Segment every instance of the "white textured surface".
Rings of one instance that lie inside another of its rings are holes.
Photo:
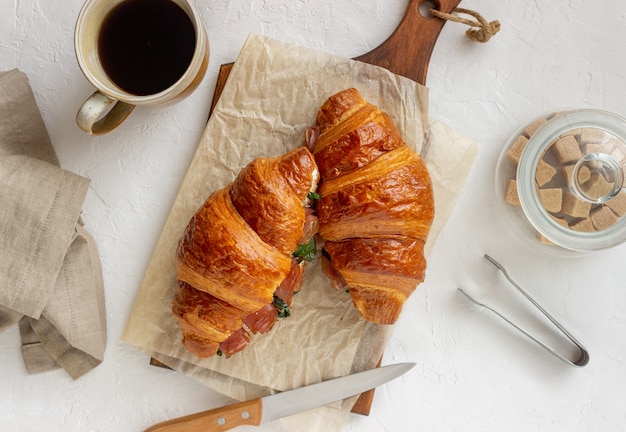
[[[430,257],[427,280],[409,300],[383,362],[413,361],[419,365],[402,378],[377,390],[370,417],[352,416],[344,429],[348,431],[573,431],[617,431],[626,429],[626,334],[625,245],[587,257],[557,258],[535,253],[509,232],[496,210],[492,173],[504,141],[522,124],[543,113],[566,107],[595,107],[626,115],[626,71],[624,67],[626,8],[620,0],[597,2],[581,0],[560,1],[466,0],[460,5],[481,12],[488,20],[499,19],[503,29],[487,44],[470,43],[464,36],[465,26],[446,23],[429,66],[430,112],[479,143],[481,151],[461,199]],[[281,1],[197,1],[209,33],[211,52],[209,73],[197,91],[182,103],[163,109],[137,109],[121,129],[98,139],[83,134],[74,124],[75,111],[92,89],[79,70],[73,54],[73,24],[83,2],[76,0],[59,3],[43,0],[0,0],[0,69],[19,68],[28,75],[62,166],[92,179],[84,210],[85,223],[98,242],[104,270],[109,338],[104,364],[74,383],[61,371],[28,377],[22,365],[16,326],[0,335],[0,431],[137,431],[161,420],[224,404],[227,399],[180,375],[149,366],[145,355],[118,341],[136,291],[166,217],[204,127],[219,65],[234,60],[249,31],[348,57],[359,55],[377,46],[392,32],[405,12],[407,0]],[[481,256],[488,252],[509,268],[511,274],[585,344],[591,353],[591,364],[579,370],[566,366],[509,329],[495,317],[472,306],[455,290],[459,283],[486,299],[495,296],[494,287],[505,286]]]

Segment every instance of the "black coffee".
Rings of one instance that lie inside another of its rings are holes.
[[[103,22],[98,41],[99,56],[103,68],[112,81],[125,91],[137,95],[150,95],[164,90],[176,82],[183,74],[191,62],[196,42],[194,27],[190,19],[180,6],[169,0],[126,0],[112,9]]]

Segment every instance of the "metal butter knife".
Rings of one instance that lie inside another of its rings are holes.
[[[301,412],[305,411],[356,395],[381,385],[402,375],[415,366],[415,363],[401,363],[370,370],[271,395],[202,412],[166,421],[149,428],[144,432],[222,431],[243,425],[258,425]]]

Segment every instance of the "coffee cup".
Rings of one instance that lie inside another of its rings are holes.
[[[202,80],[207,70],[209,53],[208,37],[199,15],[190,2],[185,0],[87,0],[80,12],[76,24],[74,41],[77,60],[84,75],[97,90],[79,108],[76,118],[77,125],[89,134],[98,135],[109,132],[119,126],[137,106],[164,106],[178,102],[195,90]]]

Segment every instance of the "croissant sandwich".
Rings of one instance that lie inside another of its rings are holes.
[[[355,306],[364,319],[381,324],[392,324],[398,319],[404,303],[425,277],[426,262],[423,251],[434,216],[434,203],[432,186],[427,168],[421,157],[406,145],[390,117],[375,106],[365,101],[356,89],[351,88],[333,95],[319,108],[315,126],[307,131],[306,142],[313,153],[320,172],[319,199],[316,203],[316,211],[319,222],[319,236],[324,240],[322,268],[336,288],[347,287]]]
[[[227,358],[243,349],[249,343],[252,334],[266,332],[271,329],[278,316],[288,316],[292,297],[301,287],[305,262],[315,256],[315,235],[318,227],[317,220],[310,208],[310,193],[316,189],[318,182],[318,170],[312,155],[306,147],[300,147],[280,157],[256,159],[244,168],[232,183],[212,194],[190,220],[179,242],[176,254],[176,270],[178,285],[173,300],[172,311],[183,333],[183,344],[190,353],[203,358],[223,353]]]

